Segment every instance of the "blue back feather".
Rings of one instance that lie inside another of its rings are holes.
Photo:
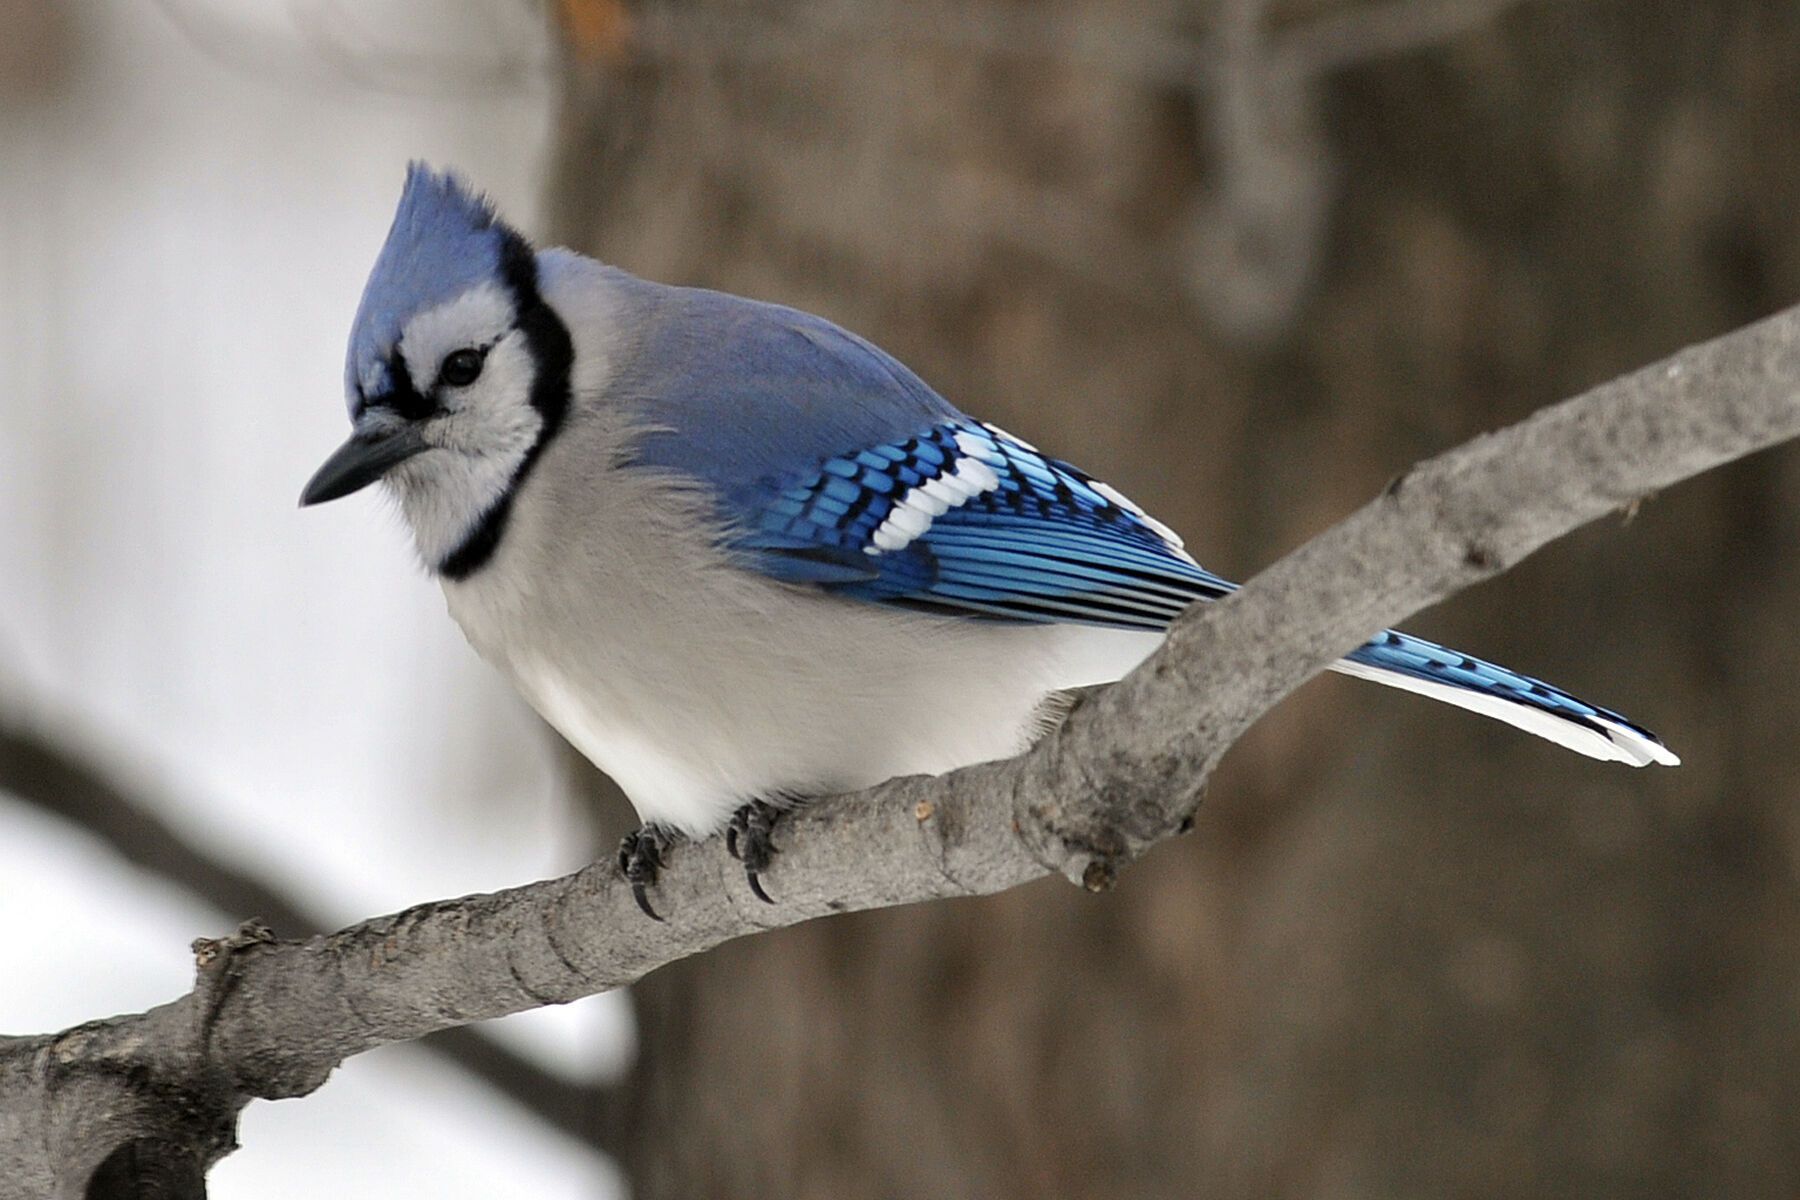
[[[903,365],[878,348],[823,319],[792,309],[701,289],[667,287],[629,279],[640,321],[639,342],[612,390],[627,404],[638,402],[650,431],[636,447],[635,462],[674,470],[706,482],[721,497],[730,518],[751,518],[773,489],[798,470],[814,467],[846,449],[900,439],[960,414]]]

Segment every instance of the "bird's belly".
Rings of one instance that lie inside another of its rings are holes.
[[[959,625],[941,630],[916,626],[908,638],[857,637],[800,625],[734,640],[697,631],[678,657],[625,654],[512,654],[508,666],[521,691],[548,722],[624,789],[642,819],[701,837],[721,827],[735,808],[751,799],[779,800],[854,790],[905,774],[933,774],[1019,752],[1039,727],[1043,700],[1055,689],[1095,681],[1092,667],[1076,668],[1068,649],[1071,628]],[[1111,678],[1130,665],[1123,661],[1098,673]],[[1138,655],[1149,643],[1138,642],[1126,656]]]
[[[696,837],[712,830],[726,819],[733,807],[708,776],[698,743],[707,740],[701,735],[687,748],[669,745],[656,723],[634,718],[634,712],[607,688],[583,687],[556,664],[540,660],[516,666],[515,677],[522,694],[551,726],[621,787],[645,822],[667,825]]]

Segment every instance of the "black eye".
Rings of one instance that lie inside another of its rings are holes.
[[[466,387],[480,376],[485,358],[480,350],[465,348],[453,352],[445,358],[440,368],[439,383],[455,387]]]

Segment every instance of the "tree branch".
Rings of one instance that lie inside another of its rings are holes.
[[[175,884],[227,914],[251,918],[286,937],[308,936],[327,927],[299,903],[266,881],[195,846],[145,804],[135,800],[128,787],[95,760],[0,713],[0,790],[50,813],[95,836],[124,859]],[[609,1152],[616,1152],[620,1097],[616,1088],[570,1082],[539,1067],[486,1034],[458,1025],[427,1036],[419,1044],[494,1088],[562,1132]]]
[[[219,942],[198,942],[196,990],[162,1007],[53,1034],[0,1041],[0,1176],[34,1194],[81,1195],[96,1167],[129,1142],[182,1147],[199,1169],[229,1150],[236,1112],[250,1099],[306,1095],[349,1055],[444,1028],[593,994],[733,938],[838,912],[1004,890],[1054,871],[1099,891],[1123,865],[1187,825],[1212,767],[1246,727],[1298,685],[1381,628],[1506,569],[1552,538],[1716,465],[1800,434],[1800,308],[1603,386],[1416,467],[1348,519],[1277,563],[1232,598],[1188,611],[1153,658],[1116,687],[1082,697],[1066,722],[1023,757],[931,778],[907,778],[798,810],[780,826],[781,855],[766,880],[780,904],[752,900],[718,838],[673,850],[657,895],[666,923],[644,920],[611,863],[499,893],[430,903],[306,941],[281,942],[254,928]]]

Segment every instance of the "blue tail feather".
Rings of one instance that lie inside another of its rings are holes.
[[[1594,757],[1645,765],[1653,762],[1673,766],[1679,761],[1654,733],[1616,712],[1588,703],[1561,689],[1534,678],[1410,635],[1390,630],[1349,654],[1338,670],[1415,691],[1501,719]]]

